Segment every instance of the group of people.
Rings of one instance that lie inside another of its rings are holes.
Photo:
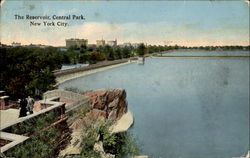
[[[27,116],[27,112],[29,114],[33,114],[33,111],[34,99],[29,96],[28,97],[28,98],[19,99],[18,102],[20,106],[20,110],[19,117],[23,117]]]

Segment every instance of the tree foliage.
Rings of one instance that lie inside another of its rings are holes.
[[[146,47],[143,43],[139,45],[136,51],[137,53],[137,55],[142,56],[145,54],[146,54]]]
[[[81,138],[81,154],[75,157],[84,158],[97,158],[101,157],[101,154],[93,149],[95,144],[99,141],[103,141],[103,146],[105,153],[107,153],[115,155],[115,157],[120,158],[126,156],[133,156],[138,155],[140,150],[138,145],[134,137],[128,133],[126,132],[122,133],[112,134],[109,129],[110,127],[113,123],[112,121],[95,121],[91,122],[88,122],[90,123],[83,125],[85,126],[82,131]],[[79,143],[78,141],[75,145]]]
[[[1,84],[0,85],[0,89],[6,91],[8,95],[15,99],[26,97],[29,95],[39,97],[42,93],[46,91],[54,88],[55,81],[55,77],[52,72],[53,70],[60,69],[63,64],[67,64],[74,63],[77,58],[77,54],[70,52],[60,52],[55,48],[51,47],[43,49],[39,48],[25,48],[22,47],[18,48],[1,48],[0,76],[1,76],[0,80]]]
[[[115,155],[116,157],[120,158],[126,156],[134,156],[139,154],[140,150],[139,146],[135,138],[130,133],[126,132],[118,133],[114,134],[110,133],[109,127],[112,125],[112,122],[108,121],[103,123],[102,123],[99,129],[99,133],[103,142],[103,146],[106,153],[110,153]]]
[[[27,132],[31,133],[30,139],[24,142],[24,144],[15,147],[6,153],[6,156],[20,158],[53,158],[55,154],[56,145],[57,141],[61,134],[60,130],[55,127],[52,127],[45,131],[41,130],[47,126],[55,119],[53,111],[49,113],[43,116],[36,119],[34,118],[23,123],[19,124],[11,129],[12,134],[13,133],[20,134],[28,133]]]

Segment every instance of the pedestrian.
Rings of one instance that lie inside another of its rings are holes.
[[[26,97],[27,103],[27,107],[29,114],[33,114],[33,111],[34,99],[29,96],[28,97],[27,99]]]
[[[19,117],[23,117],[27,116],[27,103],[26,99],[22,98],[20,101],[20,110]]]

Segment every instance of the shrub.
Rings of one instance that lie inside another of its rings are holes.
[[[23,134],[28,132],[33,134],[30,138],[29,140],[18,146],[9,151],[7,151],[6,155],[10,157],[23,158],[45,158],[53,157],[55,150],[57,141],[61,134],[60,130],[55,127],[52,127],[47,130],[42,130],[43,128],[47,126],[54,120],[54,116],[53,112],[51,112],[47,114],[36,119],[35,118],[27,121],[16,126],[10,130],[14,133]]]

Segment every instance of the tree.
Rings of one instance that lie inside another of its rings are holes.
[[[32,79],[29,83],[26,89],[30,92],[35,96],[39,97],[42,94],[48,90],[49,90],[53,89],[55,84],[56,84],[55,77],[51,71],[50,72],[49,67],[45,67],[47,68],[41,70],[40,73],[36,73],[32,75]]]
[[[68,50],[71,51],[78,50],[80,49],[76,46],[78,45],[73,45],[69,47]]]
[[[144,44],[143,43],[139,45],[136,52],[137,52],[137,55],[142,56],[146,53],[146,48]]]
[[[86,53],[87,51],[87,46],[82,44],[80,47],[80,53]]]
[[[122,50],[122,57],[125,58],[129,58],[130,56],[130,52],[129,47],[125,46]]]
[[[1,89],[5,90],[13,99],[18,99],[22,97],[27,97],[27,95],[36,95],[36,92],[40,91],[40,95],[47,90],[51,89],[55,83],[55,77],[52,72],[54,69],[60,68],[61,64],[61,59],[60,54],[58,54],[55,48],[49,48],[45,49],[37,48],[9,48],[7,49],[3,49],[3,53],[1,56],[1,71],[0,70],[1,76]],[[2,68],[3,65],[3,70]]]
[[[101,49],[101,53],[104,54],[106,60],[114,60],[114,53],[112,48],[108,45],[105,45],[107,46],[103,46],[105,47]]]
[[[121,59],[122,57],[121,48],[120,47],[116,47],[115,49],[114,47],[114,58],[117,59]]]
[[[81,63],[86,63],[87,62],[89,58],[89,54],[88,53],[84,53],[84,54],[79,55],[79,59],[78,62]]]

